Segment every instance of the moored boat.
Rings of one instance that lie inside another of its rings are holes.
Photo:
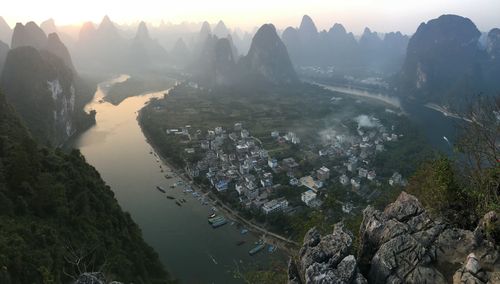
[[[157,186],[156,188],[163,193],[165,193],[166,192],[164,188],[160,186]]]
[[[175,197],[167,195],[168,200],[169,199],[173,199],[171,200],[175,199]]]
[[[250,255],[254,255],[260,251],[265,247],[265,243],[261,242],[260,243],[249,251],[249,252]]]

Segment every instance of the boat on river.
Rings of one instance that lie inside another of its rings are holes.
[[[238,242],[237,241],[236,245],[239,246],[243,245],[245,242],[245,240],[242,240]]]
[[[263,241],[259,241],[259,243],[253,248],[249,251],[250,256],[251,255],[254,255],[260,251],[265,247],[265,243]]]
[[[178,201],[176,201],[176,203],[179,207],[182,206],[180,202]]]
[[[223,217],[223,219],[219,221],[215,222],[211,224],[213,228],[217,228],[222,226],[226,224],[227,224],[227,220]]]
[[[175,199],[175,197],[167,195],[168,200],[169,199],[173,199],[171,200]]]
[[[160,186],[155,187],[161,192],[164,193],[166,192],[164,188]]]
[[[211,224],[213,224],[219,221],[225,220],[225,217],[221,216],[216,216],[212,218],[207,219],[209,220],[207,221]]]

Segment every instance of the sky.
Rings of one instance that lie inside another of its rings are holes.
[[[265,23],[274,23],[280,30],[290,26],[299,26],[302,15],[307,14],[312,17],[319,29],[327,29],[337,22],[341,23],[349,30],[359,35],[366,26],[376,31],[385,32],[399,30],[407,34],[412,34],[421,22],[425,22],[442,14],[458,14],[469,18],[483,31],[487,31],[494,27],[500,27],[500,0],[356,0],[249,0],[245,1],[235,0],[142,0],[138,1],[118,0],[15,0],[3,4],[0,13],[12,28],[16,22],[26,22],[32,20],[38,23],[52,17],[58,25],[79,24],[86,21],[100,22],[103,16],[107,15],[114,21],[121,24],[132,23],[142,20],[157,24],[162,20],[173,23],[207,21],[214,23],[221,19],[230,27],[237,26],[248,30]]]

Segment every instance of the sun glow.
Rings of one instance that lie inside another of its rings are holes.
[[[215,22],[221,19],[231,26],[237,26],[248,29],[266,22],[274,22],[280,29],[289,25],[298,26],[301,15],[308,14],[316,21],[319,29],[328,29],[334,22],[341,22],[350,30],[360,33],[366,25],[377,31],[392,31],[398,29],[408,33],[413,33],[419,23],[444,13],[454,13],[469,17],[484,31],[500,25],[496,13],[500,10],[500,0],[443,0],[439,1],[431,0],[410,1],[392,0],[283,0],[272,1],[266,0],[241,1],[237,0],[217,0],[213,1],[199,0],[168,1],[160,0],[125,1],[113,0],[78,0],[72,1],[62,0],[28,1],[12,1],[2,7],[1,14],[12,27],[17,22],[35,21],[39,23],[52,17],[58,25],[79,24],[86,21],[99,22],[106,13],[117,23],[132,23],[142,20],[158,24],[162,21],[176,23],[185,21],[198,22],[205,20]]]

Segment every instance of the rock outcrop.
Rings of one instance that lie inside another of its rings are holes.
[[[299,253],[297,262],[291,261],[289,267],[289,283],[366,283],[366,280],[359,271],[355,257],[351,253],[353,238],[350,233],[346,231],[341,223],[335,225],[333,233],[322,237],[315,228],[309,230],[304,238],[304,244]]]
[[[103,273],[99,272],[87,272],[80,274],[78,278],[75,280],[73,284],[105,284],[109,282],[107,282]],[[121,282],[113,281],[112,281],[108,284],[122,284]]]
[[[500,283],[500,253],[488,233],[488,228],[498,225],[497,213],[491,212],[485,215],[474,232],[455,228],[443,221],[431,217],[413,195],[402,192],[395,202],[387,206],[383,212],[369,206],[364,210],[360,233],[357,262],[351,253],[352,237],[337,223],[333,233],[325,236],[320,236],[316,229],[310,230],[306,235],[297,262],[291,261],[289,265],[289,283],[452,283],[456,284],[469,283]]]
[[[480,265],[488,271],[500,271],[499,254],[492,243],[486,240],[479,242],[472,231],[464,230],[451,227],[443,221],[432,219],[419,202],[416,197],[403,192],[394,203],[387,206],[383,212],[376,210],[370,206],[363,211],[363,220],[360,230],[360,249],[359,254],[360,266],[367,272],[369,282],[374,283],[450,283],[453,271],[457,269],[471,252]],[[481,279],[488,276],[488,272],[485,272]]]

